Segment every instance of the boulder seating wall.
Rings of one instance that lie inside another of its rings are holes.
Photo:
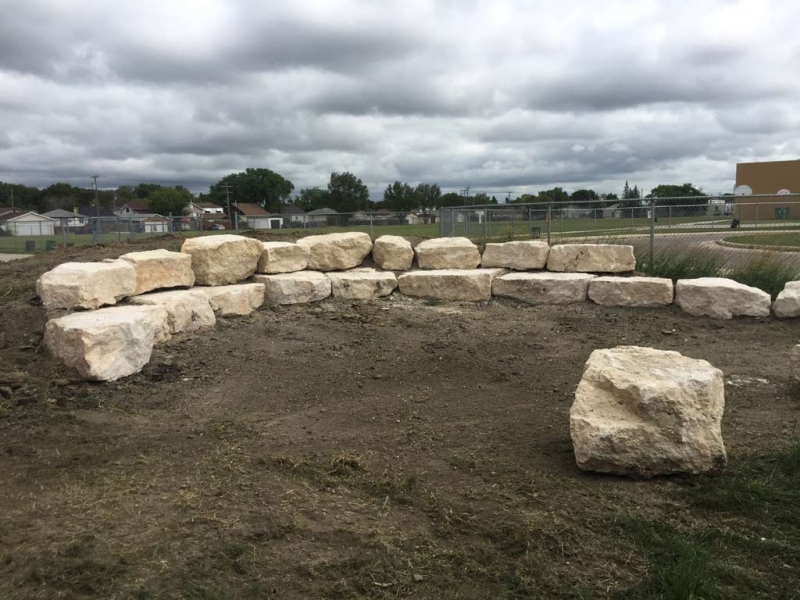
[[[542,241],[519,241],[487,244],[483,252],[467,238],[439,238],[420,242],[416,247],[400,236],[382,236],[373,242],[368,234],[352,232],[310,236],[296,242],[262,242],[248,237],[226,234],[186,239],[180,252],[161,250],[131,253],[103,262],[61,264],[38,278],[36,289],[51,318],[46,326],[45,345],[51,354],[89,380],[114,380],[137,372],[148,362],[153,346],[173,335],[213,326],[219,316],[246,316],[262,306],[305,304],[328,299],[353,301],[379,299],[397,292],[411,297],[449,301],[485,302],[496,296],[534,304],[567,304],[590,301],[605,306],[634,307],[660,307],[675,304],[687,313],[725,319],[740,315],[800,317],[800,281],[788,284],[773,306],[767,293],[723,278],[680,280],[674,285],[670,279],[631,276],[636,267],[633,246],[598,244],[567,244],[550,247]],[[363,265],[371,255],[370,267]]]

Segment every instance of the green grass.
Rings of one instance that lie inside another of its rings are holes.
[[[796,233],[792,232],[786,232],[784,233],[767,234],[736,236],[732,236],[724,239],[724,241],[733,243],[760,246],[777,246],[800,247],[800,232]]]
[[[673,280],[721,276],[724,262],[720,256],[696,251],[689,251],[682,253],[658,253],[650,261],[649,249],[644,246],[636,246],[635,251],[637,258],[637,269],[650,276],[668,278]]]
[[[796,266],[779,261],[773,253],[763,252],[747,263],[736,267],[727,273],[727,277],[746,285],[758,288],[769,293],[774,300],[784,288],[787,282],[800,278],[800,274]]]

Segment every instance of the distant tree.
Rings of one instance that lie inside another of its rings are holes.
[[[409,184],[396,181],[385,189],[383,197],[383,203],[386,208],[394,212],[397,216],[399,221],[403,223],[408,213],[419,207],[419,201],[414,189]]]
[[[294,187],[293,183],[279,174],[266,168],[248,168],[243,172],[228,174],[210,187],[209,196],[212,202],[227,208],[227,192],[225,186],[230,185],[230,199],[232,205],[236,202],[257,204],[272,212],[279,212],[282,204],[288,202]]]
[[[149,183],[139,183],[133,190],[134,196],[139,199],[146,199],[154,192],[162,188],[161,184]]]
[[[439,199],[439,207],[449,207],[462,206],[465,204],[465,200],[464,196],[455,192],[448,192],[448,193],[441,195]]]
[[[704,192],[689,183],[679,185],[659,185],[652,189],[646,198],[660,198],[664,199],[671,198],[694,198],[705,197]],[[676,203],[683,203],[681,201]]]
[[[13,202],[15,207],[22,209],[26,209],[38,211],[42,211],[50,210],[42,197],[39,189],[35,187],[31,187],[20,184],[15,184],[0,182],[0,206],[11,205],[13,195]]]
[[[175,188],[163,187],[154,191],[148,195],[147,200],[148,211],[157,214],[164,216],[172,215],[177,216],[184,214],[188,208],[188,204],[192,198],[191,194],[187,194],[188,190],[180,190]]]
[[[421,208],[424,223],[429,223],[434,209],[440,206],[442,194],[438,184],[429,184],[421,183],[416,186],[415,193],[418,200],[419,207]]]
[[[328,207],[330,203],[330,195],[327,189],[322,189],[315,187],[313,188],[304,188],[300,190],[299,197],[295,198],[293,202],[294,205],[306,211]]]
[[[555,205],[565,205],[569,203],[570,197],[568,193],[561,187],[555,187],[550,190],[539,192],[538,199],[540,201],[551,203]]]
[[[351,173],[346,172],[342,173],[332,173],[328,187],[330,207],[340,212],[349,213],[365,210],[369,207],[369,191],[367,187],[361,180]]]
[[[134,188],[129,185],[124,185],[117,188],[116,193],[116,201],[122,204],[135,198]]]

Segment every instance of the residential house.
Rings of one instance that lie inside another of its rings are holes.
[[[244,221],[248,229],[281,229],[284,220],[280,216],[272,215],[261,206],[254,203],[237,203],[233,208],[240,222]]]
[[[54,219],[56,222],[56,229],[59,230],[64,227],[75,229],[83,227],[86,225],[86,217],[77,213],[76,211],[69,211],[61,209],[56,209],[43,213],[44,216]]]
[[[203,202],[190,202],[188,209],[189,216],[196,218],[207,218],[210,216],[224,216],[224,211],[223,207],[213,203]]]
[[[54,229],[56,224],[55,220],[35,212],[8,208],[6,209],[0,208],[0,229],[2,229],[12,236],[51,236],[55,233]]]
[[[319,227],[331,225],[337,225],[339,212],[329,208],[326,207],[307,212],[306,217],[307,225],[311,227]]]
[[[148,205],[146,199],[130,199],[118,209],[113,212],[117,216],[128,216],[134,214],[149,214]]]
[[[306,213],[298,207],[291,204],[283,204],[280,210],[280,214],[283,219],[283,227],[301,227],[305,225],[306,221]]]
[[[742,221],[800,219],[800,196],[787,196],[791,194],[800,194],[800,160],[740,163],[736,165],[736,179],[734,216]],[[760,197],[747,197],[752,195],[763,195]]]

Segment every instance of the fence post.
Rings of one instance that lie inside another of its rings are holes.
[[[69,219],[65,219],[61,218],[62,232],[62,238],[63,246],[67,248],[68,240],[68,227]]]
[[[118,236],[118,242],[121,242],[121,233],[120,220],[119,216],[117,216],[116,221],[116,225]]]
[[[485,209],[483,218],[484,224],[484,238],[488,238],[488,222],[490,213],[490,209]]]
[[[370,213],[370,236],[374,238],[374,220],[373,215],[374,214]]]
[[[656,199],[652,197],[651,202],[651,208],[650,231],[650,239],[649,258],[649,262],[651,266],[653,264],[654,256],[654,237],[655,233],[656,211]]]
[[[451,209],[451,228],[450,237],[456,236],[455,235],[455,209]]]
[[[672,223],[671,204],[669,207],[669,229],[671,229]]]
[[[552,205],[549,204],[547,211],[547,242],[549,246],[551,243],[551,232],[552,210]]]
[[[758,229],[759,209],[759,204],[760,203],[756,202],[756,206],[755,225],[755,229]]]

